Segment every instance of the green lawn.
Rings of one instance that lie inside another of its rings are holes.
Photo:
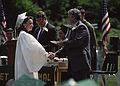
[[[119,58],[118,65],[120,71],[120,56],[119,55],[118,60]]]
[[[108,86],[118,86],[114,76],[111,77]],[[120,56],[118,57],[119,60],[118,60],[118,69],[119,69],[119,71],[120,71]],[[120,73],[120,72],[119,73]],[[119,76],[120,77],[120,76]]]

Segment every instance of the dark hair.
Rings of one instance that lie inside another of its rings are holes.
[[[60,27],[61,27],[60,29],[65,35],[67,32],[68,27],[62,24]]]
[[[76,20],[80,20],[80,10],[76,8],[72,9],[71,8],[68,12],[68,15],[70,15],[74,16]]]
[[[46,18],[46,13],[42,11],[40,11],[36,13],[36,19],[42,17],[40,18],[45,18],[46,20],[47,16]]]
[[[22,32],[22,30],[27,32],[26,28],[25,30],[24,24],[28,22],[27,21],[30,19],[34,19],[33,18],[32,16],[27,16],[29,17],[25,18],[21,25],[18,29],[18,34],[19,34],[21,30]]]
[[[81,15],[84,15],[85,14],[85,10],[83,8],[81,9],[80,10]]]
[[[26,23],[29,19],[33,19],[33,17],[32,16],[28,16],[27,19],[26,17],[22,23],[22,25]]]

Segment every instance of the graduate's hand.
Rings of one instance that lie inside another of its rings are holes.
[[[48,58],[53,59],[54,59],[55,55],[56,54],[52,52],[48,52]]]

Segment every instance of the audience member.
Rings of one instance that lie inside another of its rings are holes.
[[[14,35],[13,37],[13,32],[14,32],[12,28],[8,28],[6,31],[6,35],[9,41],[10,40],[15,40]]]

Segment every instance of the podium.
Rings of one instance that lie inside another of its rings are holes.
[[[5,86],[6,82],[8,82],[8,80],[13,79],[14,79],[14,67],[10,65],[3,65],[5,66],[0,66],[0,86]]]
[[[7,41],[6,44],[8,50],[7,54],[8,58],[8,65],[14,65],[15,55],[16,48],[16,44],[17,40],[9,40],[11,41]]]
[[[48,65],[44,65],[40,71],[39,70],[38,75],[39,79],[45,82],[46,82],[45,86],[54,86],[55,85],[56,77],[56,72],[57,66],[53,64],[52,65],[46,64]]]
[[[55,81],[54,79],[54,86],[58,86],[60,85],[62,81],[66,81],[66,78],[67,80],[69,76],[68,75],[68,70],[67,72],[68,68],[68,59],[66,58],[54,58],[54,60],[47,63],[47,65],[49,65],[54,64],[54,65],[56,68],[54,72],[55,78],[54,76]],[[49,86],[53,86],[53,85],[47,85]],[[49,69],[48,71],[50,71]],[[45,68],[45,70],[46,70],[46,69]],[[52,73],[53,73],[53,72],[52,71]],[[63,75],[64,75],[64,76],[63,77]],[[65,80],[62,80],[63,79]]]

